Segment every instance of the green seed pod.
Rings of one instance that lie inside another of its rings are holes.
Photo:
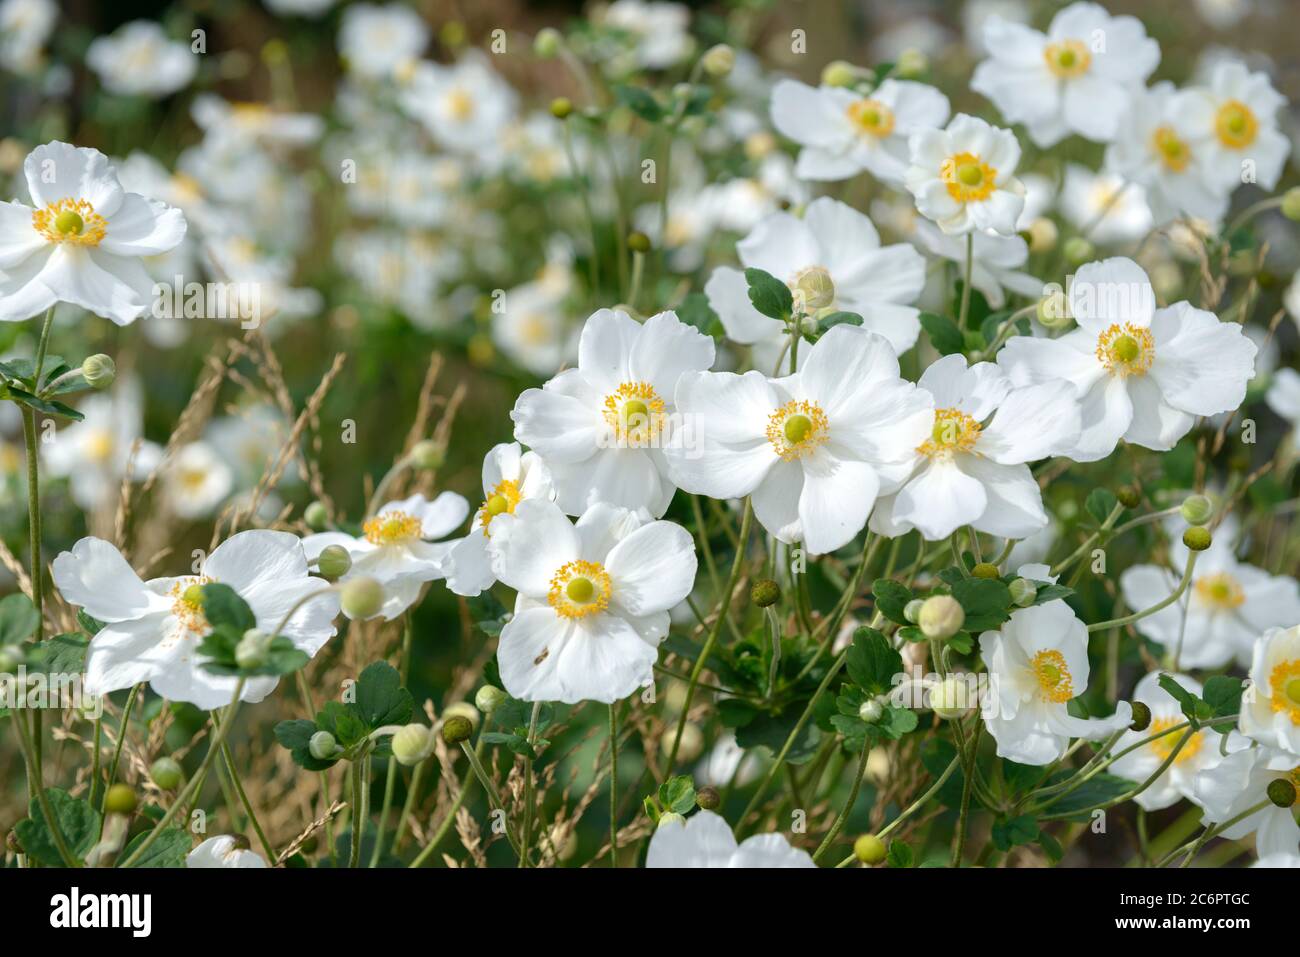
[[[174,791],[180,786],[184,779],[183,770],[180,764],[173,758],[165,756],[159,758],[153,762],[150,768],[150,778],[160,788],[165,791]]]
[[[84,359],[81,369],[83,377],[89,386],[98,390],[103,390],[112,385],[115,379],[116,372],[114,360],[106,354],[96,354]]]
[[[305,523],[314,531],[320,532],[326,530],[329,526],[329,516],[326,508],[320,501],[313,501],[306,508],[303,515]]]
[[[309,740],[309,752],[314,759],[321,760],[330,760],[337,756],[340,749],[335,738],[330,732],[322,730],[314,733]]]
[[[872,834],[863,834],[854,843],[854,854],[859,862],[870,865],[875,865],[884,861],[887,856],[887,849],[885,843],[879,838]]]
[[[413,447],[409,455],[411,463],[417,468],[429,470],[440,468],[445,462],[445,451],[440,444],[432,440],[422,440]]]
[[[1132,721],[1129,728],[1137,733],[1146,730],[1150,725],[1152,719],[1152,715],[1149,707],[1145,704],[1139,701],[1135,701],[1131,703],[1132,715]]]
[[[323,548],[318,558],[317,566],[319,574],[324,578],[330,581],[336,581],[346,575],[351,568],[352,562],[350,554],[344,546],[337,544],[332,544]]]
[[[133,813],[137,805],[137,797],[133,788],[125,783],[119,783],[114,785],[107,791],[105,799],[105,809],[110,813],[128,815]]]
[[[1096,248],[1090,241],[1081,236],[1075,236],[1066,241],[1062,250],[1068,263],[1074,266],[1078,266],[1093,260],[1096,254]]]
[[[1202,526],[1193,526],[1184,531],[1182,539],[1185,546],[1194,551],[1203,551],[1209,548],[1212,543],[1212,536],[1208,529]]]
[[[1300,222],[1300,187],[1291,187],[1283,196],[1281,207],[1282,212],[1289,220]]]
[[[475,706],[483,714],[491,714],[509,698],[508,694],[501,689],[491,685],[485,685],[478,690],[475,696]]]
[[[644,232],[634,231],[627,236],[627,245],[630,250],[637,253],[646,253],[650,251],[651,247],[651,242],[648,236]]]
[[[704,810],[715,810],[721,805],[721,797],[719,791],[714,787],[710,786],[706,786],[699,789],[696,794],[696,802],[699,807]]]
[[[1027,607],[1033,604],[1037,596],[1037,587],[1033,582],[1023,578],[1017,578],[1011,582],[1009,588],[1013,603],[1020,607]]]
[[[445,720],[441,729],[443,740],[449,745],[456,745],[469,739],[473,732],[473,724],[469,719],[461,715],[453,715]]]
[[[1202,526],[1209,522],[1214,513],[1214,505],[1210,497],[1200,494],[1195,494],[1187,497],[1180,506],[1180,513],[1183,519],[1193,526]]]
[[[1277,778],[1270,782],[1266,791],[1268,799],[1279,808],[1290,808],[1296,803],[1297,795],[1296,787],[1286,778]]]
[[[980,562],[975,565],[972,570],[972,575],[977,578],[986,579],[995,579],[999,578],[999,572],[997,566],[991,563],[985,562]]]
[[[1141,493],[1135,486],[1123,486],[1115,492],[1118,502],[1126,508],[1131,509],[1137,507],[1141,501]]]
[[[547,27],[538,31],[534,39],[533,48],[534,54],[541,59],[551,59],[558,55],[563,42],[561,34],[554,28]]]
[[[946,639],[960,631],[965,621],[964,609],[956,599],[948,595],[935,595],[925,600],[918,615],[918,626],[927,638],[939,640]]]
[[[475,706],[467,702],[457,702],[448,706],[445,710],[444,715],[444,719],[450,718],[454,716],[466,717],[470,721],[473,728],[477,729],[481,719],[480,713]]]
[[[415,722],[404,726],[394,734],[391,740],[392,753],[398,762],[406,766],[413,766],[425,760],[431,752],[432,730],[425,726]]]
[[[550,107],[550,111],[555,118],[563,120],[567,118],[573,111],[573,104],[567,97],[557,97],[551,101]]]
[[[343,584],[341,592],[341,608],[349,617],[356,619],[367,619],[378,615],[382,610],[385,598],[384,589],[378,581],[369,577],[357,577]]]
[[[777,603],[781,597],[780,587],[776,581],[769,579],[760,579],[754,583],[751,589],[751,600],[756,606],[766,608]]]

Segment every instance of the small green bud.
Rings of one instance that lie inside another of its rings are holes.
[[[920,611],[924,604],[924,599],[915,598],[906,603],[904,610],[904,616],[907,621],[915,624],[919,621]]]
[[[1135,701],[1131,703],[1132,715],[1132,720],[1130,726],[1131,731],[1140,732],[1146,730],[1150,725],[1152,719],[1152,715],[1149,706],[1139,701]]]
[[[872,834],[863,834],[854,843],[854,854],[859,862],[870,865],[875,865],[884,861],[887,856],[887,849],[885,843],[879,838]]]
[[[431,752],[432,730],[422,724],[412,723],[404,726],[393,735],[391,741],[392,752],[397,761],[404,766],[413,766],[425,760]]]
[[[696,794],[696,802],[699,807],[704,810],[715,810],[721,805],[721,797],[719,792],[714,786],[706,786],[699,789]]]
[[[941,719],[948,720],[959,718],[968,712],[974,703],[970,691],[964,681],[951,674],[930,690],[929,704],[932,711]]]
[[[133,788],[125,783],[119,783],[113,785],[107,792],[105,799],[105,810],[110,813],[125,815],[129,815],[133,813],[137,805],[137,797]]]
[[[453,715],[445,720],[441,729],[443,740],[449,745],[455,745],[468,740],[473,732],[473,724],[468,718],[462,715]]]
[[[884,709],[881,703],[875,698],[871,698],[864,702],[860,707],[858,713],[859,718],[868,723],[873,723],[879,720],[883,713]]]
[[[248,629],[238,643],[235,650],[235,657],[237,665],[243,670],[252,670],[264,666],[267,662],[267,657],[272,638],[270,634],[257,629]]]
[[[467,702],[462,701],[451,704],[444,710],[444,719],[456,716],[466,717],[470,721],[473,728],[477,729],[481,719],[480,713],[475,706]]]
[[[1040,324],[1048,329],[1063,329],[1073,322],[1069,308],[1068,300],[1063,291],[1059,289],[1055,289],[1044,296],[1039,301],[1036,315]]]
[[[921,50],[914,48],[906,48],[897,57],[895,69],[899,76],[905,78],[916,78],[926,73],[929,68],[929,62],[927,57]]]
[[[1078,266],[1093,260],[1096,254],[1096,248],[1090,241],[1081,236],[1069,238],[1062,247],[1062,251],[1068,263],[1074,266]]]
[[[794,290],[798,304],[802,306],[805,312],[813,312],[831,306],[835,300],[836,291],[831,275],[824,266],[811,266],[799,271],[794,280]]]
[[[991,563],[985,562],[980,562],[975,565],[972,570],[972,575],[977,578],[986,579],[996,579],[1000,577],[997,566]]]
[[[827,64],[822,71],[821,78],[822,85],[841,87],[847,87],[856,82],[861,73],[859,69],[842,60],[836,60]]]
[[[1023,578],[1017,578],[1010,583],[1009,589],[1013,603],[1019,607],[1027,607],[1033,604],[1037,596],[1037,587],[1033,582]]]
[[[485,685],[478,690],[475,696],[475,706],[483,714],[491,714],[509,698],[508,694],[501,689],[491,685]]]
[[[321,730],[316,732],[310,737],[308,750],[311,756],[319,761],[330,760],[337,756],[340,749],[334,736],[328,731]]]
[[[1214,505],[1210,498],[1202,494],[1194,494],[1187,497],[1180,506],[1180,513],[1183,519],[1193,526],[1201,526],[1209,522],[1214,512]]]
[[[351,569],[352,561],[350,554],[344,546],[337,544],[331,544],[322,549],[317,562],[317,568],[321,576],[330,581],[336,581],[344,576]]]
[[[918,615],[918,626],[927,638],[939,640],[946,639],[957,633],[963,626],[965,619],[964,609],[956,599],[948,595],[936,595],[925,600]]]
[[[651,242],[648,236],[644,232],[634,231],[627,236],[627,246],[632,252],[645,254],[651,250]]]
[[[357,577],[343,584],[341,591],[341,608],[349,618],[360,619],[367,619],[378,615],[382,610],[385,598],[384,589],[378,581],[370,577]]]
[[[1128,509],[1136,508],[1141,503],[1141,493],[1139,489],[1133,486],[1126,485],[1121,487],[1115,492],[1116,498],[1121,505]]]
[[[150,776],[153,782],[164,791],[172,791],[177,789],[181,784],[184,778],[182,766],[172,757],[163,756],[153,762],[150,768]]]
[[[98,390],[103,390],[112,385],[115,379],[116,372],[114,360],[106,354],[96,354],[85,359],[82,364],[81,370],[83,377],[89,386]]]
[[[409,457],[412,464],[417,468],[429,470],[440,468],[445,462],[445,451],[440,444],[432,440],[422,440],[413,447]]]
[[[318,532],[326,530],[329,526],[329,514],[325,506],[320,501],[313,501],[306,508],[303,515],[305,523],[314,531]]]
[[[563,120],[567,118],[573,111],[573,104],[568,98],[562,97],[557,97],[551,101],[550,107],[550,111],[555,118]]]
[[[549,26],[538,31],[534,39],[533,50],[535,55],[542,59],[551,59],[558,55],[563,42],[562,34],[557,30]]]
[[[1283,196],[1282,203],[1280,208],[1285,217],[1293,221],[1300,221],[1300,187],[1291,187]]]
[[[1266,791],[1268,799],[1276,806],[1280,808],[1289,809],[1296,803],[1297,797],[1296,787],[1286,778],[1277,778],[1270,782]]]
[[[657,827],[662,828],[670,824],[685,825],[685,819],[681,814],[669,811],[662,814],[658,820]]]
[[[760,579],[754,583],[751,589],[751,600],[756,606],[766,608],[777,603],[781,597],[780,587],[776,581],[769,579]]]
[[[1194,526],[1189,528],[1183,533],[1182,540],[1185,546],[1193,551],[1203,551],[1209,548],[1212,543],[1212,536],[1208,529],[1202,526]]]
[[[719,78],[727,76],[734,68],[736,56],[733,48],[725,44],[717,44],[705,52],[700,61],[705,72],[712,77]]]

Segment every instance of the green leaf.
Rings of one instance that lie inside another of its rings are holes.
[[[1158,685],[1179,702],[1181,710],[1191,723],[1193,727],[1198,727],[1200,723],[1214,716],[1214,708],[1199,697],[1183,687],[1170,675],[1163,673],[1158,678]]]
[[[78,626],[91,638],[104,628],[104,624],[86,613],[84,609],[79,609],[76,616]]]
[[[1240,712],[1242,698],[1245,686],[1243,680],[1234,676],[1216,675],[1206,679],[1203,694],[1203,700],[1212,709],[1214,718],[1234,716]],[[1226,732],[1236,725],[1234,723],[1221,723],[1214,729]]]
[[[874,695],[886,693],[894,686],[894,679],[902,670],[902,657],[880,632],[870,628],[863,627],[856,630],[846,658],[846,667],[850,677],[856,685],[868,693]]]
[[[169,826],[160,832],[158,836],[140,858],[131,864],[130,868],[184,868],[192,845],[191,839],[186,831],[174,826]],[[147,831],[135,836],[119,856],[119,860],[124,861],[130,859],[135,850],[153,831]]]
[[[657,796],[661,806],[667,811],[684,815],[695,806],[696,794],[692,779],[686,775],[677,775],[667,780],[659,787]]]
[[[311,737],[319,730],[315,721],[304,719],[295,719],[278,722],[273,729],[274,736],[281,745],[290,751],[295,763],[307,770],[316,771],[324,770],[334,765],[338,759],[320,760],[311,755],[309,745]]]
[[[497,598],[489,591],[485,590],[477,596],[466,599],[471,618],[480,631],[492,637],[499,635],[505,623],[507,610]]]
[[[914,598],[911,590],[901,583],[888,579],[878,579],[873,583],[872,588],[876,609],[889,620],[901,625],[910,625],[904,614],[905,606]]]
[[[953,320],[933,313],[921,312],[918,319],[935,349],[942,355],[956,354],[963,352],[965,344],[963,335]]]
[[[889,868],[910,868],[914,866],[914,853],[908,844],[899,840],[890,841],[887,852],[886,863]]]
[[[995,628],[1008,619],[1011,602],[1009,587],[999,579],[960,578],[952,584],[952,594],[962,606],[966,616],[963,628],[972,633]]]
[[[356,687],[356,707],[359,715],[373,730],[383,725],[408,723],[414,708],[413,700],[409,692],[401,686],[400,674],[388,662],[379,661],[373,663],[363,670]]]
[[[916,729],[919,722],[917,714],[910,709],[891,705],[886,707],[881,719],[873,726],[881,731],[886,737],[896,740]]]
[[[818,338],[837,325],[843,325],[862,326],[864,321],[862,316],[856,313],[844,311],[836,311],[818,318],[816,329]]]
[[[1038,843],[1053,864],[1058,863],[1064,855],[1064,851],[1060,843],[1051,835],[1045,831],[1040,831],[1038,838]]]
[[[31,600],[26,595],[15,593],[0,599],[0,645],[20,644],[33,636],[38,625],[39,617]]]
[[[715,311],[711,307],[705,293],[693,292],[684,297],[683,301],[678,305],[675,311],[681,321],[707,335],[719,335],[722,330],[721,322]]]
[[[623,84],[618,84],[613,87],[615,95],[619,102],[630,108],[635,114],[649,122],[657,122],[664,117],[664,109],[649,90],[640,87]]]
[[[1039,826],[1032,815],[1023,815],[1010,819],[1000,819],[994,822],[991,833],[992,842],[998,850],[1005,852],[1016,846],[1031,843],[1039,837]]]
[[[793,296],[788,286],[768,273],[756,268],[745,268],[744,273],[748,286],[748,295],[751,302],[758,311],[767,317],[783,321],[791,316],[793,305]]]
[[[210,583],[199,586],[203,613],[209,624],[216,628],[225,624],[236,630],[242,636],[243,632],[255,628],[257,624],[255,616],[247,604],[230,586],[219,583]]]
[[[42,398],[11,384],[6,387],[9,398],[44,414],[79,421],[84,420],[84,415],[75,409],[63,403],[56,400]]]
[[[736,731],[736,743],[744,750],[756,747],[766,747],[774,756],[779,753],[801,715],[805,703],[793,702],[779,715],[759,713],[747,724]],[[791,746],[786,758],[787,764],[798,765],[805,763],[812,757],[821,738],[821,732],[811,720],[804,727]]]
[[[78,860],[83,860],[95,844],[99,833],[100,815],[86,800],[73,797],[60,788],[47,788],[46,794],[51,810],[69,850]],[[49,867],[64,867],[63,862],[48,828],[38,799],[34,796],[30,803],[28,818],[18,822],[14,829],[25,852],[39,863]]]
[[[1096,775],[1078,788],[1053,802],[1047,807],[1047,811],[1053,815],[1077,812],[1081,814],[1119,797],[1134,787],[1135,782],[1107,773],[1101,773]],[[1050,778],[1048,783],[1055,783],[1070,776],[1073,772],[1065,771]]]
[[[1103,525],[1118,502],[1116,496],[1106,488],[1095,488],[1087,497],[1085,504],[1085,509],[1098,525]]]
[[[63,633],[36,644],[30,656],[30,661],[36,670],[45,674],[60,674],[65,675],[82,674],[85,670],[85,659],[90,640],[80,633]]]

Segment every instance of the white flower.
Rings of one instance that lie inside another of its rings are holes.
[[[116,94],[161,98],[186,87],[196,75],[199,59],[186,43],[169,40],[161,26],[154,21],[136,20],[123,25],[110,35],[95,37],[86,52],[86,64],[98,74],[105,88]]]
[[[1300,373],[1294,369],[1285,367],[1277,370],[1270,384],[1265,397],[1268,405],[1273,411],[1286,420],[1292,430],[1300,429]]]
[[[388,79],[396,70],[407,66],[421,54],[428,42],[428,29],[420,15],[404,4],[392,3],[383,6],[367,3],[357,3],[348,6],[342,16],[338,44],[339,53],[349,71],[367,79]]]
[[[234,476],[229,464],[213,446],[202,440],[185,444],[166,465],[161,475],[164,494],[171,509],[179,517],[192,520],[210,516],[234,488]]]
[[[810,554],[824,554],[844,546],[863,528],[878,494],[892,493],[907,474],[916,448],[928,437],[934,422],[931,397],[900,378],[897,358],[885,339],[855,326],[834,326],[812,347],[799,373],[772,380],[759,373],[694,373],[683,376],[677,388],[678,410],[691,423],[696,441],[669,450],[672,477],[684,490],[721,499],[752,495],[754,513],[765,529],[784,543],[803,542]]]
[[[0,4],[0,67],[22,74],[33,73],[40,64],[43,46],[53,30],[59,16],[58,5],[51,0],[3,0]]]
[[[319,139],[324,129],[323,119],[313,114],[285,112],[267,104],[255,102],[231,103],[209,92],[197,96],[191,110],[195,123],[213,138],[213,149],[247,150],[250,145],[295,147],[309,145]],[[246,191],[249,184],[245,181],[243,186]]]
[[[991,309],[1000,310],[1005,306],[1008,292],[1035,298],[1040,297],[1044,291],[1043,281],[1022,271],[1029,257],[1028,243],[1019,235],[1002,236],[992,231],[973,231],[971,287],[983,294]],[[966,237],[947,235],[928,220],[918,219],[913,227],[913,241],[933,255],[956,263],[964,271],[966,256]]]
[[[810,312],[850,311],[863,315],[863,328],[883,335],[900,355],[914,344],[919,334],[918,309],[911,305],[921,293],[925,280],[925,260],[912,246],[902,243],[881,247],[878,231],[867,216],[838,201],[823,196],[809,204],[802,219],[784,211],[767,216],[736,247],[744,267],[758,268],[787,283],[797,295],[801,280],[819,270],[824,271],[833,287],[831,302]],[[704,288],[730,339],[745,345],[773,343],[788,335],[782,322],[759,313],[748,298],[748,287],[742,270],[719,266]]]
[[[554,503],[533,499],[494,519],[490,547],[498,579],[518,592],[514,614],[501,632],[497,655],[504,689],[519,700],[575,703],[586,699],[610,704],[651,683],[658,646],[670,629],[669,609],[685,599],[694,585],[697,563],[692,537],[681,526],[665,521],[646,521],[644,515],[600,503],[593,506],[573,525]]]
[[[238,533],[217,547],[202,565],[201,574],[142,581],[115,547],[102,539],[85,537],[52,561],[52,578],[65,599],[105,625],[92,639],[86,658],[86,692],[104,694],[147,681],[159,696],[209,710],[229,704],[238,679],[205,672],[196,649],[209,628],[200,606],[185,596],[191,585],[217,582],[231,586],[250,607],[259,629],[272,633],[301,599],[327,588],[329,583],[309,575],[307,558],[298,537],[284,532],[253,530]],[[339,602],[333,593],[303,603],[279,632],[311,657],[334,635]],[[246,702],[260,702],[276,687],[279,677],[247,678],[241,698]]]
[[[823,86],[818,89],[793,80],[780,80],[771,91],[771,120],[779,132],[801,145],[795,172],[800,178],[812,180],[842,180],[865,170],[884,182],[900,186],[909,163],[908,137],[919,130],[941,128],[949,119],[950,107],[945,95],[933,87],[914,82],[888,79],[866,95],[841,87]]]
[[[1253,687],[1249,696],[1243,697],[1239,728],[1246,735],[1262,744],[1300,756],[1300,624],[1285,629],[1271,629],[1255,642],[1249,675]],[[1288,621],[1300,621],[1300,614],[1294,611]],[[1292,595],[1295,604],[1300,605],[1300,595]],[[1295,582],[1288,579],[1292,591],[1296,592]]]
[[[523,368],[539,376],[555,375],[577,351],[577,338],[571,326],[565,303],[573,284],[572,268],[567,259],[548,262],[540,277],[522,284],[504,293],[501,311],[493,311],[491,331],[493,341],[504,354]]]
[[[139,260],[160,254],[179,246],[186,232],[186,220],[180,211],[122,189],[114,169],[102,153],[56,141],[34,149],[27,157],[23,168],[33,207],[19,202],[0,202],[0,321],[26,320],[60,301],[69,302],[125,326],[147,310],[152,298],[152,281]]]
[[[662,516],[676,490],[668,477],[663,449],[673,443],[677,427],[673,397],[681,374],[710,368],[715,354],[713,340],[680,321],[673,312],[663,312],[639,324],[624,312],[604,309],[589,317],[580,337],[578,366],[550,379],[542,389],[528,389],[520,395],[511,414],[516,439],[539,453],[550,467],[557,492],[556,501],[566,514],[577,515],[599,501],[629,508],[646,508],[653,516]]]
[[[266,6],[271,12],[282,15],[296,15],[308,17],[318,17],[334,5],[335,0],[264,0]]]
[[[1159,642],[1181,667],[1217,669],[1234,662],[1248,667],[1259,636],[1269,629],[1300,622],[1300,586],[1290,577],[1269,575],[1265,570],[1237,561],[1231,545],[1232,534],[1226,524],[1216,532],[1212,546],[1198,555],[1188,596],[1137,622],[1135,628],[1154,641]],[[1189,552],[1179,542],[1170,555],[1177,572],[1151,564],[1134,565],[1121,574],[1120,585],[1128,608],[1146,608],[1175,591]]]
[[[474,515],[469,534],[454,545],[450,551],[447,578],[448,588],[455,594],[473,596],[490,587],[496,579],[491,567],[489,544],[496,518],[504,514],[512,514],[523,501],[534,499],[553,500],[554,495],[549,468],[535,452],[523,452],[518,443],[501,443],[490,450],[484,460],[482,470],[483,503]]]
[[[270,866],[260,854],[247,848],[241,848],[234,837],[227,835],[219,835],[206,839],[187,855],[185,867],[190,869],[203,868],[266,868]]]
[[[793,848],[786,837],[779,833],[755,835],[738,844],[725,820],[714,812],[701,810],[683,822],[668,822],[655,831],[647,851],[646,868],[816,868],[815,864],[807,851]]]
[[[1077,447],[1062,454],[1081,462],[1098,460],[1110,454],[1120,439],[1154,450],[1168,450],[1191,429],[1197,417],[1233,410],[1242,403],[1257,347],[1243,334],[1239,324],[1222,322],[1213,314],[1182,302],[1158,310],[1148,275],[1132,259],[1114,258],[1080,267],[1068,292],[1070,312],[1079,327],[1056,339],[1015,336],[996,358],[1017,386],[1065,379],[1075,386],[1082,409],[1082,432]]]
[[[1122,700],[1109,718],[1077,718],[1070,715],[1066,703],[1085,692],[1089,678],[1088,642],[1086,627],[1063,600],[1055,600],[1015,611],[999,631],[987,631],[980,636],[980,655],[989,672],[992,693],[984,696],[981,705],[986,726],[996,742],[998,756],[1027,765],[1044,766],[1062,758],[1072,738],[1101,739],[1127,727],[1132,721],[1131,706]]]
[[[946,234],[963,234],[988,229],[1006,235],[1013,234],[1024,204],[1024,185],[1013,176],[1022,152],[1012,133],[965,114],[959,114],[942,130],[924,130],[913,134],[909,141],[910,164],[905,174],[905,183],[922,215],[936,222]]]
[[[269,402],[261,402],[212,420],[205,432],[206,442],[216,449],[231,470],[238,486],[250,488],[254,486],[274,461],[291,436],[291,426],[282,412]],[[301,466],[293,460],[287,467],[279,486],[299,480],[302,476]]]
[[[694,42],[688,31],[691,13],[683,4],[668,2],[645,2],[641,0],[616,0],[605,9],[601,21],[604,25],[628,33],[634,40],[634,57],[637,64],[650,69],[666,69],[681,61],[693,48]]]
[[[1214,103],[1204,91],[1196,89],[1177,91],[1169,82],[1161,82],[1143,91],[1133,90],[1129,106],[1120,120],[1119,129],[1105,156],[1105,168],[1144,188],[1157,227],[1187,215],[1214,223],[1220,222],[1227,207],[1227,197],[1209,164],[1214,116]]]
[[[1250,72],[1244,63],[1230,61],[1219,64],[1211,76],[1208,92],[1213,108],[1212,135],[1208,137],[1205,163],[1212,183],[1225,192],[1230,192],[1245,181],[1256,182],[1263,190],[1275,189],[1290,150],[1290,141],[1278,128],[1277,115],[1286,105],[1287,99],[1274,89],[1267,75],[1262,72]],[[1245,174],[1248,168],[1255,178],[1247,181]]]
[[[514,118],[517,98],[514,92],[478,51],[472,51],[450,66],[424,61],[419,63],[401,97],[403,108],[421,122],[429,133],[440,145],[449,150],[477,155],[501,149],[504,131]]]
[[[896,494],[880,500],[870,522],[872,529],[895,537],[917,527],[927,540],[944,539],[963,524],[1003,538],[1022,539],[1048,526],[1040,491],[1027,463],[1050,456],[1078,442],[1080,415],[1073,388],[1066,382],[1049,382],[1017,389],[994,363],[980,362],[968,368],[963,355],[948,355],[928,366],[917,385],[932,395],[935,415],[931,434],[914,450],[912,471]]]
[[[1168,770],[1133,799],[1144,809],[1154,811],[1169,807],[1182,798],[1197,801],[1194,787],[1198,776],[1219,763],[1225,757],[1220,751],[1220,737],[1218,733],[1203,727],[1194,732],[1178,752]],[[1179,702],[1159,685],[1160,672],[1150,672],[1138,682],[1132,700],[1147,705],[1152,715],[1149,727],[1142,731],[1127,730],[1114,747],[1115,754],[1174,726],[1187,724]],[[1115,760],[1111,769],[1115,774],[1135,782],[1145,782],[1161,767],[1187,732],[1183,729],[1166,734]],[[1169,674],[1183,688],[1198,696],[1203,692],[1202,684],[1187,675]],[[1248,743],[1234,732],[1230,737],[1229,747],[1237,751]]]
[[[1093,171],[1071,162],[1066,168],[1059,204],[1062,215],[1080,230],[1091,228],[1089,238],[1100,244],[1132,242],[1142,238],[1152,228],[1153,218],[1145,197],[1145,191],[1140,185],[1129,183],[1114,173]]]
[[[1239,840],[1255,833],[1256,849],[1260,859],[1279,854],[1294,855],[1300,842],[1300,826],[1296,822],[1293,809],[1277,807],[1267,800],[1267,787],[1272,780],[1284,778],[1300,789],[1300,758],[1268,747],[1247,748],[1230,754],[1213,768],[1198,776],[1194,784],[1197,803],[1205,809],[1203,824],[1224,823],[1262,803],[1264,807],[1223,831],[1220,836],[1230,840]]]
[[[444,491],[431,502],[419,494],[386,504],[364,523],[362,535],[358,537],[336,531],[318,533],[303,539],[303,545],[310,560],[315,561],[326,546],[337,544],[347,549],[352,559],[351,568],[342,580],[360,577],[372,577],[384,587],[385,601],[379,615],[392,621],[417,601],[425,585],[446,576],[446,560],[455,542],[438,541],[451,533],[465,521],[469,511],[468,502],[458,494]]]
[[[1141,89],[1160,61],[1159,45],[1147,36],[1141,21],[1131,16],[1112,17],[1097,3],[1074,3],[1057,13],[1046,33],[993,16],[984,24],[984,44],[991,58],[977,65],[970,88],[990,98],[1009,123],[1023,123],[1033,141],[1040,147],[1051,147],[1073,132],[1093,141],[1109,142],[1116,134],[1119,116],[1127,104],[1131,90]]]

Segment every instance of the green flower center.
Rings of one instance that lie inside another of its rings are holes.
[[[54,224],[57,231],[65,235],[80,235],[84,228],[84,220],[76,211],[66,210],[56,216]]]
[[[499,515],[508,511],[510,506],[508,499],[503,494],[494,494],[486,501],[486,507],[489,515],[494,516]]]
[[[1292,679],[1285,684],[1284,689],[1285,695],[1293,702],[1300,706],[1300,677]]]
[[[980,185],[983,179],[983,173],[978,163],[965,163],[958,167],[957,172],[957,177],[960,182],[967,186],[974,187]]]
[[[1112,342],[1110,349],[1111,355],[1114,360],[1125,363],[1133,362],[1137,357],[1140,351],[1138,343],[1134,337],[1127,335],[1121,335]]]
[[[591,580],[585,577],[575,577],[568,582],[565,587],[566,596],[572,601],[581,604],[589,603],[595,595],[595,585]]]
[[[803,442],[813,430],[813,424],[811,418],[802,414],[795,414],[788,417],[784,424],[783,431],[786,438],[790,443],[796,445]]]

